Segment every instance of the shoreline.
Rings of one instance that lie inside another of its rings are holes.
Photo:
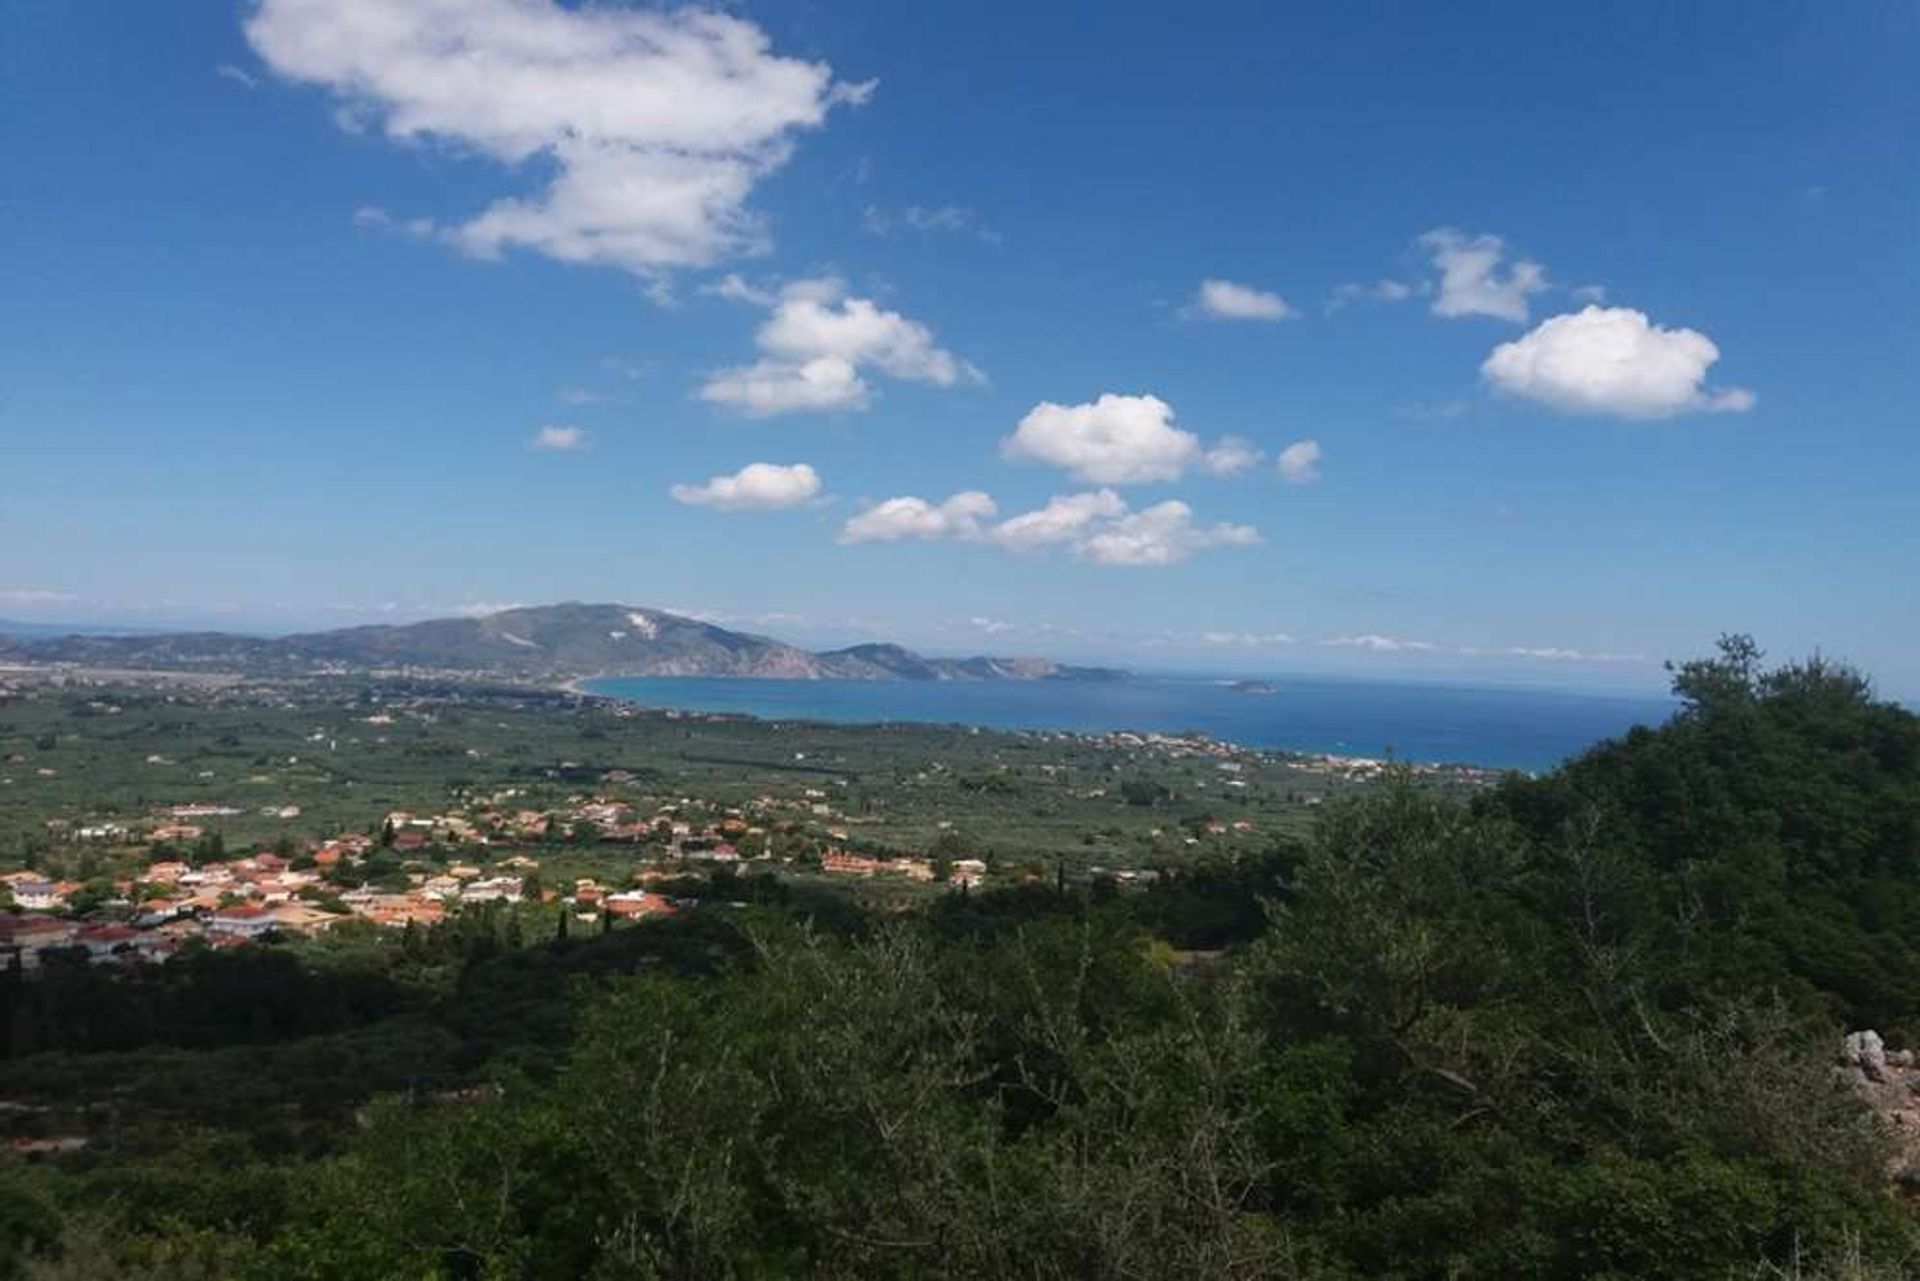
[[[766,679],[746,677],[631,677],[603,675],[571,678],[560,687],[576,697],[603,700],[646,713],[731,719],[771,725],[793,724],[852,729],[896,727],[941,728],[1030,739],[1060,738],[1087,745],[1181,749],[1208,754],[1321,764],[1345,770],[1377,772],[1400,766],[1418,774],[1522,775],[1532,777],[1557,766],[1500,765],[1459,758],[1414,758],[1387,752],[1363,754],[1278,745],[1262,746],[1220,736],[1201,729],[1168,730],[1119,725],[1101,729],[1039,726],[999,725],[943,718],[838,718],[816,714],[773,714],[763,710],[714,709],[643,701],[634,697],[584,688],[594,681],[693,679],[746,683]],[[896,683],[855,681],[846,683],[861,685]]]

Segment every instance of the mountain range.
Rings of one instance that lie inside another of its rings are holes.
[[[1114,680],[1127,676],[1117,669],[1069,666],[1038,658],[931,658],[892,644],[865,644],[821,653],[656,609],[614,604],[565,603],[398,625],[374,625],[273,637],[207,632],[124,635],[0,635],[0,661],[71,664],[86,667],[281,675],[408,669],[547,681],[617,676],[711,676],[800,679],[919,680]]]

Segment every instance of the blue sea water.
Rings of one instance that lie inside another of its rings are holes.
[[[809,720],[840,723],[933,722],[1007,729],[1050,729],[1094,733],[1115,730],[1196,732],[1249,747],[1480,765],[1541,771],[1637,724],[1658,724],[1671,714],[1674,704],[1663,698],[1498,687],[1304,678],[1274,680],[1274,693],[1241,692],[1216,679],[1144,677],[1112,682],[991,682],[825,681],[658,677],[601,679],[584,685],[589,692],[657,708],[744,714],[769,720]]]

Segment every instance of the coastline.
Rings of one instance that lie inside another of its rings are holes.
[[[1640,724],[1661,724],[1671,712],[1664,701],[1438,686],[1415,687],[1300,681],[1271,696],[1252,698],[1211,682],[1137,678],[1125,687],[955,685],[947,682],[781,681],[762,678],[581,677],[567,683],[570,693],[653,710],[829,726],[925,725],[1030,736],[1060,735],[1090,742],[1126,735],[1139,743],[1212,744],[1243,753],[1338,761],[1359,768],[1388,766],[1535,773],[1554,767]]]

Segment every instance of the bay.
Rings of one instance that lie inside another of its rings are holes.
[[[1311,678],[1274,678],[1271,692],[1246,692],[1214,678],[1138,677],[1122,681],[941,682],[649,677],[598,679],[581,684],[586,692],[656,708],[740,714],[771,720],[845,723],[922,722],[1017,730],[1199,732],[1216,739],[1256,748],[1521,769],[1543,771],[1637,724],[1659,724],[1675,707],[1669,698],[1507,687]]]

